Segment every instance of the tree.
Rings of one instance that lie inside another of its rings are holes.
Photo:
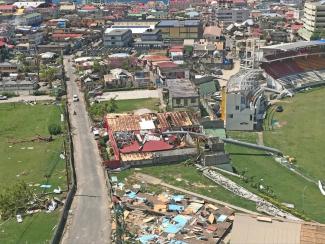
[[[108,112],[112,113],[116,111],[118,107],[116,102],[115,98],[112,98],[110,99],[108,104],[109,104],[107,112]]]
[[[32,189],[32,188],[28,187],[26,183],[24,182],[19,182],[14,185],[4,188],[0,193],[0,213],[1,219],[5,220],[16,215],[16,214],[24,212],[28,209],[29,205],[29,203],[33,200],[34,196]]]
[[[52,135],[57,135],[61,133],[62,131],[61,126],[58,124],[51,124],[48,126],[48,130],[51,136]]]
[[[4,48],[0,48],[0,61],[3,62],[7,59],[9,59],[10,55],[9,50],[7,47],[2,47]]]
[[[92,67],[94,72],[99,73],[101,72],[101,66],[98,60],[95,60]]]
[[[52,83],[55,78],[56,74],[57,74],[58,70],[56,67],[52,67],[42,66],[40,70],[40,78],[45,81],[48,82],[49,82],[50,88],[52,88]]]

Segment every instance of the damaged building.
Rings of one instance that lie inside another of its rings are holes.
[[[178,162],[189,159],[197,154],[197,150],[195,144],[189,135],[168,134],[169,131],[188,131],[200,133],[202,129],[197,117],[194,113],[182,111],[181,112],[150,113],[141,115],[127,114],[110,114],[105,117],[105,125],[109,138],[109,149],[110,159],[106,164],[107,167],[112,168],[129,167],[149,164],[153,165],[163,163],[169,163]]]

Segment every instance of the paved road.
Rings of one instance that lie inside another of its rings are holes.
[[[100,157],[94,140],[90,131],[90,123],[83,98],[82,94],[74,81],[75,79],[73,67],[69,63],[69,57],[65,57],[64,62],[65,68],[67,75],[71,80],[67,82],[68,92],[69,111],[71,119],[74,145],[75,161],[78,189],[72,205],[72,213],[69,217],[62,243],[67,244],[74,244],[110,243],[110,220],[109,199],[107,191],[104,174],[100,162]],[[80,97],[80,102],[73,102],[72,97],[75,93]],[[77,115],[73,115],[73,111],[76,111]]]

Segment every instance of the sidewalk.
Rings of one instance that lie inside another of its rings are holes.
[[[55,99],[55,97],[50,96],[46,95],[40,96],[35,96],[29,95],[27,96],[22,96],[10,98],[7,100],[0,100],[0,103],[9,103],[25,101],[54,101]]]

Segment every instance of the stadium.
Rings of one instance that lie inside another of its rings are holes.
[[[260,67],[263,69],[263,74],[266,78],[268,87],[281,91],[287,91],[292,92],[309,87],[317,86],[325,84],[325,41],[301,41],[299,42],[274,45],[262,47],[263,53],[263,59]]]

